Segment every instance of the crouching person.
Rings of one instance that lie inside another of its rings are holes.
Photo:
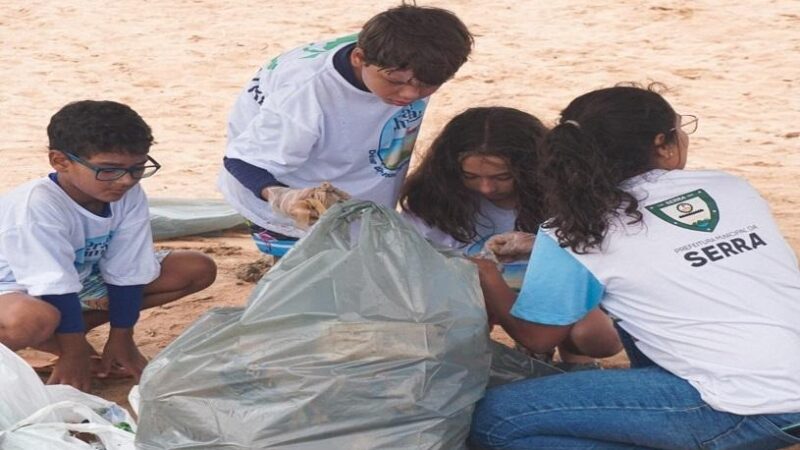
[[[52,117],[47,130],[49,139],[49,162],[55,171],[43,178],[28,182],[0,196],[0,342],[13,350],[34,347],[59,355],[48,384],[68,384],[84,391],[89,390],[92,373],[102,377],[114,370],[139,378],[147,362],[134,343],[133,332],[140,310],[162,305],[206,288],[216,278],[216,264],[204,254],[190,251],[155,252],[150,228],[148,204],[138,180],[154,174],[161,167],[148,153],[153,140],[150,128],[138,114],[126,105],[108,101],[79,101],[65,106]],[[97,355],[85,338],[86,331],[110,321],[110,332],[101,355]]]

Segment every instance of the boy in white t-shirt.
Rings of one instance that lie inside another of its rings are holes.
[[[154,252],[146,197],[138,183],[140,179],[154,174],[161,167],[148,153],[153,140],[150,128],[137,113],[127,106],[116,102],[87,100],[68,104],[53,116],[47,129],[49,140],[49,161],[55,172],[46,177],[26,183],[0,196],[0,343],[14,350],[30,346],[60,355],[47,383],[68,384],[85,391],[89,389],[92,371],[102,378],[113,369],[138,378],[146,364],[133,339],[133,329],[141,309],[159,306],[203,289],[212,283],[216,275],[216,266],[211,259],[198,252],[175,251],[159,259]],[[85,337],[86,331],[110,321],[110,332],[99,362]]]
[[[401,5],[378,14],[366,23],[359,34],[307,45],[287,52],[269,61],[243,89],[229,117],[227,150],[219,180],[219,188],[228,202],[250,222],[253,236],[262,251],[277,256],[283,255],[331,202],[352,197],[394,207],[405,175],[429,96],[454,75],[470,54],[473,40],[465,25],[451,12],[438,8]],[[327,201],[308,201],[327,189],[318,187],[327,181],[340,190],[325,196]]]

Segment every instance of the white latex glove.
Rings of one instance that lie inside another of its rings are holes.
[[[516,231],[512,231],[496,235],[488,239],[484,246],[484,251],[492,254],[501,262],[510,262],[527,259],[530,257],[535,238],[534,234]]]
[[[319,187],[298,189],[274,186],[265,188],[263,192],[266,199],[271,203],[273,211],[293,219],[298,228],[306,229],[315,223],[326,210],[336,203],[350,199],[350,195],[327,182],[323,182]]]

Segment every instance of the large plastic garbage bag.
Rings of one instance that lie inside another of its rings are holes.
[[[231,228],[244,223],[244,218],[240,215],[230,206],[222,200],[204,199],[196,200],[188,199],[150,198],[149,203],[150,221],[154,239],[159,240],[211,232]]]
[[[394,211],[371,203],[351,201],[331,208],[307,235],[258,283],[245,308],[217,309],[203,316],[154,359],[144,372],[140,386],[140,417],[136,443],[139,449],[348,449],[463,449],[474,403],[482,397],[488,378],[490,360],[486,316],[475,266],[463,258],[444,256],[435,250]]]
[[[7,347],[0,345],[0,429],[0,450],[134,450],[134,434],[137,426],[126,410],[115,404],[65,385],[45,386],[30,366]]]

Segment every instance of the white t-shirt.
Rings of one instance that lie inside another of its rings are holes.
[[[477,256],[482,251],[486,241],[494,235],[514,231],[517,217],[517,210],[500,208],[487,199],[480,197],[478,214],[475,219],[476,236],[471,242],[463,243],[436,227],[432,227],[419,217],[403,210],[401,215],[408,220],[421,235],[436,246],[458,251],[467,256]],[[501,266],[504,279],[511,289],[519,290],[528,264],[528,260],[505,263]]]
[[[478,212],[475,219],[476,236],[471,242],[465,243],[461,242],[437,227],[428,225],[425,221],[412,213],[402,210],[401,215],[424,237],[437,246],[457,250],[468,256],[475,256],[482,250],[485,243],[492,236],[514,230],[518,212],[514,209],[507,209],[501,208],[481,196],[479,200]]]
[[[404,107],[389,105],[373,94],[354,87],[334,68],[333,57],[338,49],[355,41],[356,36],[308,45],[284,54],[267,63],[242,91],[229,118],[226,157],[239,159],[268,171],[279,181],[293,188],[316,187],[326,180],[358,199],[369,200],[393,208],[396,204],[428,100],[422,99]],[[273,212],[270,204],[256,196],[223,168],[219,178],[219,188],[228,202],[245,217],[263,228],[293,237],[302,237],[306,232],[293,226],[293,221]]]
[[[620,325],[637,340],[636,347],[660,366],[691,383],[707,403],[718,410],[739,414],[800,413],[800,273],[796,256],[779,231],[764,200],[745,180],[714,171],[656,171],[629,180],[624,187],[639,200],[644,223],[626,226],[625,220],[614,221],[599,251],[579,255],[557,244],[552,230],[540,230],[520,295],[511,311],[514,316],[536,323],[563,325],[575,322],[600,303],[621,321]]]
[[[139,185],[134,186],[118,201],[109,204],[110,213],[107,218],[96,215],[76,203],[51,178],[42,178],[21,185],[0,197],[0,291],[23,291],[33,296],[66,294],[80,292],[83,282],[96,264],[105,282],[122,286],[147,284],[159,276],[160,266],[154,254],[147,200],[143,191]]]

